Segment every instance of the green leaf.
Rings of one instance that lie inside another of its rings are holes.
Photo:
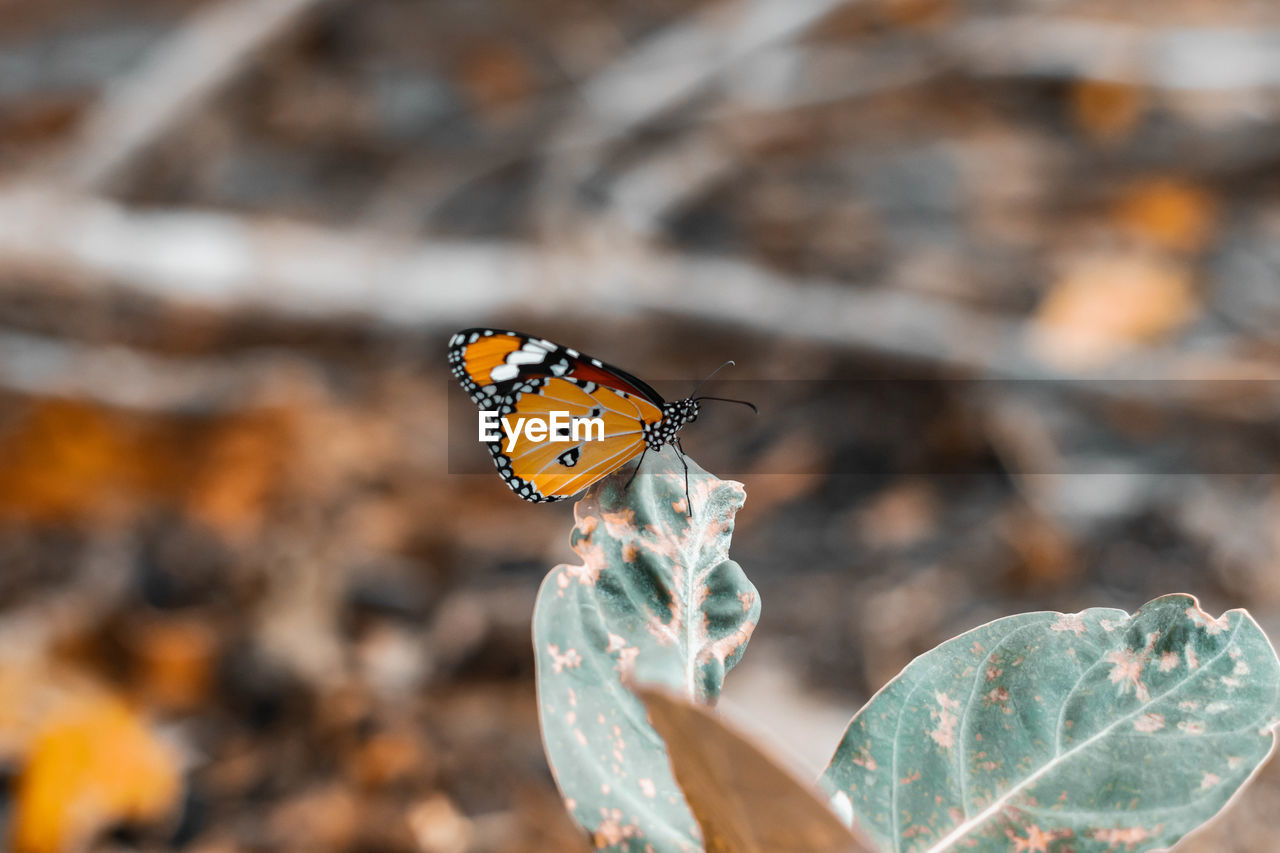
[[[663,741],[647,721],[644,707],[625,685],[629,683],[659,684],[699,703],[714,703],[726,672],[741,656],[761,611],[758,593],[737,564],[726,557],[734,518],[745,497],[741,484],[715,479],[689,460],[688,478],[694,514],[686,516],[684,468],[671,452],[648,454],[640,474],[624,489],[630,471],[608,478],[588,492],[575,508],[577,522],[570,541],[583,564],[558,566],[547,575],[538,594],[533,626],[540,717],[545,749],[570,811],[600,847],[617,850],[681,851],[702,849],[698,827],[672,775]]]
[[[1280,664],[1265,635],[1246,611],[1234,610],[1217,619],[1205,613],[1191,596],[1172,595],[1153,600],[1134,615],[1101,607],[1077,614],[1031,613],[1000,619],[954,638],[914,661],[854,716],[822,780],[831,797],[889,851],[1020,851],[1024,853],[1097,853],[1164,849],[1217,813],[1272,752],[1280,709]]]

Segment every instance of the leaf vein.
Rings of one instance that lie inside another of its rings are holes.
[[[1058,752],[1040,768],[1012,787],[989,805],[978,815],[959,824],[936,844],[928,849],[927,853],[946,850],[949,846],[962,839],[983,823],[986,819],[995,815],[1008,804],[1010,798],[1061,765],[1063,761],[1104,737],[1118,726],[1140,714],[1156,702],[1179,690],[1205,673],[1234,646],[1236,636],[1245,620],[1239,619],[1220,651],[1202,665],[1198,670],[1157,696],[1149,699],[1130,712],[1121,716],[1085,740],[1073,746],[1065,752]],[[1080,678],[1093,669],[1091,666]]]

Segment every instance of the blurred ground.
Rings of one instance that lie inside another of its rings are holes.
[[[1280,9],[1267,2],[908,0],[746,0],[742,2],[61,0],[4,6],[0,32],[0,751],[7,773],[0,809],[11,845],[34,851],[559,851],[575,846],[538,743],[527,620],[539,579],[569,552],[570,506],[522,504],[493,475],[453,475],[484,455],[467,441],[449,452],[448,408],[469,403],[449,384],[443,346],[454,329],[486,323],[539,333],[617,363],[675,395],[730,356],[738,379],[765,389],[760,417],[715,410],[690,429],[684,445],[707,468],[747,483],[733,554],[761,590],[765,614],[725,703],[817,769],[850,712],[916,654],[965,629],[1013,611],[1139,605],[1162,592],[1191,591],[1212,611],[1243,605],[1280,636],[1280,500],[1275,423],[1280,320]],[[1221,821],[1178,850],[1271,853],[1280,769],[1273,764]],[[851,380],[940,380],[940,394],[827,395],[821,383]],[[136,762],[139,791],[111,787],[93,768]]]

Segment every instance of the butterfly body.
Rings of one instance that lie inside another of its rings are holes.
[[[691,398],[667,402],[645,382],[606,363],[543,338],[504,330],[478,328],[458,332],[449,343],[449,363],[453,374],[483,412],[495,412],[508,423],[522,419],[545,419],[559,412],[575,419],[600,420],[603,427],[597,439],[511,442],[510,436],[485,441],[500,476],[517,495],[532,502],[561,500],[579,492],[649,450],[660,451],[666,444],[678,445],[678,430],[699,416],[699,403]]]

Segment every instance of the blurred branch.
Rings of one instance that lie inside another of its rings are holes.
[[[593,146],[592,156],[583,157],[580,150],[582,139],[615,141],[717,84],[727,82],[727,74],[763,49],[798,36],[848,0],[791,0],[785,4],[767,0],[744,0],[736,4],[691,15],[648,39],[578,88],[582,107],[572,114],[553,137],[547,149],[548,161],[539,192],[543,199],[544,221],[555,225],[566,217],[566,205],[600,161],[604,146]]]
[[[955,64],[936,40],[920,37],[881,37],[850,39],[834,44],[785,43],[762,51],[744,62],[740,72],[726,82],[726,101],[708,111],[712,118],[729,117],[745,112],[799,109],[852,98],[864,97],[927,82]]]
[[[735,124],[767,116],[781,112],[804,109],[825,103],[864,97],[914,85],[933,78],[946,67],[942,58],[930,55],[918,45],[868,43],[831,48],[791,43],[775,46],[748,59],[725,87],[724,98],[702,110],[690,123],[688,133],[667,145],[656,145],[632,167],[611,178],[608,194],[612,213],[640,236],[653,237],[660,232],[663,220],[717,184],[725,182],[742,168],[744,158]],[[772,130],[767,126],[748,131],[746,136],[767,136]]]
[[[948,42],[962,65],[973,73],[992,75],[1020,75],[1064,79],[1093,79],[1179,91],[1226,92],[1280,86],[1280,32],[1222,28],[1156,28],[1080,18],[1058,18],[1042,15],[1025,15],[972,21],[960,26]]]
[[[246,407],[269,373],[283,369],[287,365],[299,368],[299,358],[285,355],[256,353],[251,359],[166,358],[119,346],[96,346],[22,333],[0,331],[0,388],[35,395],[87,400],[114,407],[160,411],[233,411]],[[252,362],[252,369],[246,370],[246,361]]]
[[[848,0],[791,0],[783,4],[770,0],[745,0],[729,8],[717,8],[688,17],[638,45],[635,49],[579,88],[584,108],[568,126],[585,121],[605,136],[615,136],[628,132],[695,95],[733,69],[741,61],[771,45],[796,37]]]
[[[733,123],[780,111],[797,110],[831,102],[869,96],[925,82],[944,69],[944,59],[929,55],[921,45],[866,43],[834,48],[791,43],[774,46],[744,61],[736,74],[725,83],[723,99],[705,108],[690,123],[689,132],[669,145],[655,146],[636,165],[611,179],[609,195],[613,212],[640,235],[656,235],[664,218],[741,168],[742,156]],[[768,135],[768,127],[755,133]]]
[[[343,314],[368,315],[390,322],[420,322],[438,317],[450,321],[504,301],[520,301],[537,278],[537,254],[496,242],[405,243],[358,232],[208,211],[179,210],[139,212],[110,201],[23,188],[0,194],[0,263],[119,283],[162,298],[226,309],[253,307],[299,317],[330,317]]]
[[[741,167],[741,156],[732,143],[719,129],[710,128],[705,131],[694,132],[670,145],[658,147],[640,162],[613,179],[609,191],[610,211],[639,236],[653,238],[661,233],[664,218],[734,173]]]
[[[203,9],[145,58],[134,72],[114,82],[84,121],[78,138],[57,170],[71,185],[88,190],[102,190],[112,178],[242,69],[248,59],[285,31],[319,0],[226,0]]]
[[[111,202],[26,191],[0,195],[0,264],[70,276],[73,281],[109,281],[171,301],[223,310],[253,308],[301,320],[363,315],[393,326],[471,326],[498,313],[521,311],[543,316],[596,316],[635,311],[674,315],[784,337],[809,340],[970,375],[1027,379],[1069,379],[1104,396],[1122,392],[1119,386],[1060,373],[1036,358],[1022,320],[978,311],[946,299],[900,289],[859,289],[833,282],[798,280],[744,261],[672,254],[656,250],[624,229],[592,231],[591,241],[567,248],[525,246],[500,242],[417,243],[394,241],[347,230],[196,211],[136,212]],[[1275,369],[1233,358],[1183,355],[1171,349],[1139,351],[1116,363],[1100,379],[1275,379]],[[13,341],[4,354],[10,382],[29,386],[68,356],[37,346],[24,356],[29,341]],[[1149,383],[1123,388],[1123,394],[1149,394],[1157,402],[1171,402],[1177,383]],[[85,367],[84,393],[103,394],[111,376],[128,376],[128,370],[93,371]],[[176,375],[157,387],[178,389],[192,380]],[[193,385],[218,385],[216,371]],[[1260,409],[1274,411],[1274,400],[1261,400]]]
[[[649,40],[582,88],[584,108],[567,123],[549,150],[551,161],[543,191],[552,188],[551,199],[565,200],[568,187],[579,186],[600,163],[600,142],[620,136],[716,85],[720,97],[699,108],[687,123],[699,133],[651,151],[638,166],[611,181],[610,197],[619,216],[640,234],[650,234],[663,216],[738,168],[739,155],[723,131],[724,122],[753,113],[798,109],[921,84],[949,70],[983,76],[1016,76],[1103,80],[1175,91],[1237,91],[1280,86],[1280,33],[1230,29],[1191,28],[1155,30],[1099,20],[1057,19],[1042,15],[984,19],[964,24],[940,37],[876,37],[833,45],[800,43],[796,38],[837,4],[796,5],[789,14],[757,23],[752,16],[761,10],[747,4],[739,20],[740,28],[718,35],[702,21],[693,17]]]
[[[620,220],[642,235],[654,233],[662,219],[710,186],[730,178],[741,167],[741,154],[731,132],[733,122],[919,86],[946,73],[1117,82],[1172,91],[1237,91],[1280,86],[1280,33],[1217,29],[1151,30],[1107,21],[1033,16],[982,19],[941,35],[883,35],[814,45],[795,38],[824,13],[816,7],[791,9],[796,17],[772,21],[770,28],[743,26],[747,35],[720,34],[734,49],[712,50],[714,23],[695,16],[657,35],[583,85],[579,96],[584,106],[551,140],[524,139],[436,175],[412,174],[414,211],[438,205],[459,189],[521,159],[547,155],[551,163],[543,190],[564,199],[565,187],[579,185],[602,161],[610,143],[715,85],[717,94],[683,120],[684,135],[667,145],[652,144],[633,167],[609,178],[609,202]],[[396,204],[404,205],[405,176],[396,173],[388,182],[389,214],[383,213],[378,221],[395,221]],[[666,55],[672,70],[650,89],[652,66]],[[1251,105],[1250,117],[1268,108],[1261,102]]]
[[[637,165],[611,180],[609,194],[618,213],[639,233],[651,233],[662,218],[710,185],[735,173],[741,159],[726,124],[776,113],[905,88],[932,79],[951,62],[936,45],[918,38],[904,40],[871,38],[834,47],[801,43],[794,38],[838,3],[789,10],[798,15],[774,22],[767,34],[776,38],[765,44],[757,31],[724,61],[733,61],[732,75],[707,60],[725,51],[684,58],[674,63],[684,70],[679,80],[651,93],[646,91],[653,56],[703,46],[710,37],[699,18],[673,27],[647,41],[584,86],[577,96],[585,106],[548,141],[518,136],[501,148],[451,162],[448,169],[427,173],[418,166],[390,175],[364,217],[369,223],[396,222],[410,205],[415,214],[435,210],[458,190],[518,161],[546,156],[552,164],[546,173],[559,177],[544,182],[543,194],[580,181],[602,160],[609,144],[716,82],[722,96],[689,116],[682,127],[692,135],[646,153]],[[599,125],[592,107],[632,88],[645,94],[637,103],[621,102],[605,113],[606,126]]]

